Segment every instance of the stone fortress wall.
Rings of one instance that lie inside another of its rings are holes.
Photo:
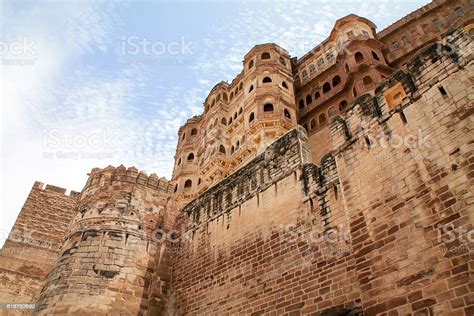
[[[469,234],[472,230],[473,138],[472,5],[467,1],[446,0],[433,2],[378,33],[370,20],[353,15],[339,19],[327,40],[304,56],[295,59],[276,44],[256,45],[243,59],[244,70],[230,83],[220,82],[211,91],[204,104],[204,114],[192,118],[180,129],[172,181],[122,166],[93,169],[82,192],[66,194],[64,189],[36,182],[0,255],[0,302],[37,302],[34,314],[196,314],[217,315],[236,314],[407,315],[473,315],[473,303]],[[423,31],[424,36],[406,39],[412,30]]]

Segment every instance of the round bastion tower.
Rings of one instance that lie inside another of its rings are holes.
[[[167,241],[162,237],[171,224],[169,212],[173,206],[170,197],[171,187],[166,179],[140,172],[136,168],[114,167],[110,166],[104,169],[93,169],[79,200],[77,212],[70,225],[65,240],[58,257],[41,293],[34,313],[42,315],[75,313],[94,315],[100,314],[119,315],[139,315],[147,313],[156,314],[162,313],[166,305],[165,297],[169,284]]]

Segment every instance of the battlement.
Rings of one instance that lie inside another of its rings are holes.
[[[57,193],[62,194],[66,196],[76,197],[80,195],[80,192],[75,191],[71,190],[68,194],[67,191],[69,190],[53,185],[47,184],[45,185],[44,183],[37,181],[36,180],[33,186],[34,189],[38,189],[46,192]]]
[[[310,162],[310,154],[307,145],[307,138],[306,133],[303,128],[299,126],[291,130],[282,136],[273,143],[261,154],[256,157],[243,167],[206,191],[183,208],[183,212],[192,218],[195,225],[199,224],[202,220],[209,221],[223,214],[230,216],[230,211],[234,208],[263,191],[280,180],[295,172],[295,170],[305,164]]]
[[[115,167],[109,165],[108,167],[102,169],[98,168],[93,168],[89,175],[89,178],[84,188],[84,192],[89,189],[100,186],[107,182],[111,183],[117,181],[126,182],[142,186],[168,194],[172,193],[170,181],[163,177],[160,178],[154,173],[148,176],[145,171],[140,171],[134,167],[127,168],[122,165]]]

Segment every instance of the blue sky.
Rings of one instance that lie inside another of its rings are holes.
[[[7,236],[34,182],[38,181],[80,191],[93,167],[122,164],[170,178],[178,128],[188,117],[202,113],[202,104],[211,88],[222,80],[231,81],[241,70],[243,56],[257,43],[274,42],[287,49],[292,56],[301,56],[327,37],[336,19],[354,13],[372,20],[380,30],[428,1],[207,1],[83,1],[3,1],[0,13],[1,125],[1,183],[0,246]]]

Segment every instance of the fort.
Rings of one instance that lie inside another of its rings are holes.
[[[6,314],[177,315],[474,315],[473,248],[474,185],[473,126],[473,44],[474,30],[472,1],[443,0],[431,2],[379,32],[370,20],[352,14],[338,19],[327,39],[299,59],[274,43],[256,45],[244,57],[242,71],[230,82],[219,82],[208,94],[202,114],[191,118],[180,128],[172,180],[123,166],[92,169],[83,190],[66,194],[64,189],[36,181],[0,254],[0,302],[35,303],[34,310],[6,310]]]

